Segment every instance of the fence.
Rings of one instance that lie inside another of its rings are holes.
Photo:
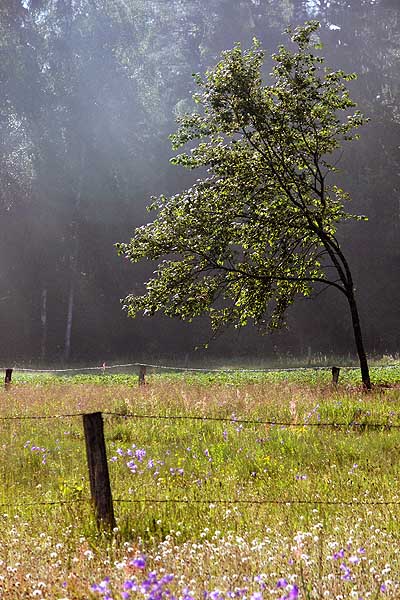
[[[134,362],[122,364],[108,365],[104,363],[100,366],[92,366],[71,368],[49,369],[38,369],[18,367],[2,369],[5,373],[5,387],[8,388],[11,383],[13,371],[16,371],[35,374],[38,373],[70,374],[80,372],[92,372],[96,371],[104,374],[108,371],[118,369],[136,368],[138,371],[138,381],[139,385],[146,385],[146,379],[147,369],[152,369],[164,371],[168,371],[198,373],[262,373],[285,372],[308,371],[331,371],[333,385],[338,385],[341,370],[353,370],[357,369],[356,367],[342,366],[306,366],[300,367],[245,369],[241,368],[207,368],[176,366]],[[373,367],[376,369],[385,369],[398,368],[399,364],[389,364]]]
[[[263,505],[267,504],[276,505],[334,505],[387,506],[400,505],[400,501],[394,500],[323,500],[316,498],[311,500],[284,498],[233,499],[209,498],[200,500],[183,498],[163,499],[145,497],[132,499],[113,499],[111,490],[104,434],[103,415],[128,419],[163,420],[191,420],[205,422],[224,422],[242,425],[274,426],[296,428],[312,427],[342,429],[357,431],[369,429],[381,430],[400,429],[399,424],[354,421],[346,422],[299,422],[252,419],[234,419],[227,417],[210,417],[195,415],[159,415],[128,413],[107,412],[91,413],[73,413],[57,415],[17,416],[6,416],[0,417],[0,421],[7,421],[64,419],[74,417],[82,417],[91,494],[87,500],[92,502],[96,519],[99,529],[112,530],[116,525],[114,513],[114,503],[155,504],[179,503],[184,504]],[[12,505],[16,507],[41,505],[46,506],[69,504],[75,500],[62,501],[19,503]],[[10,506],[10,504],[2,504],[1,506]]]

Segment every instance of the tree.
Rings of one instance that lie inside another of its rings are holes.
[[[299,295],[310,296],[314,286],[334,287],[344,295],[349,306],[363,384],[369,390],[371,386],[351,270],[336,235],[337,225],[349,219],[363,219],[349,214],[343,208],[349,196],[336,185],[328,183],[328,176],[337,170],[335,166],[342,143],[357,137],[354,131],[366,121],[349,96],[346,83],[356,77],[325,67],[323,58],[316,54],[318,21],[309,21],[302,27],[288,31],[297,48],[292,50],[282,46],[274,56],[273,83],[265,86],[262,80],[263,53],[257,40],[250,50],[243,52],[239,44],[223,54],[221,61],[202,78],[195,76],[201,91],[193,97],[200,111],[180,117],[178,132],[172,136],[174,149],[189,143],[190,149],[176,156],[172,163],[189,168],[207,168],[208,175],[183,192],[169,198],[162,196],[150,206],[159,213],[154,221],[136,229],[130,242],[117,244],[118,252],[134,263],[144,259],[160,261],[154,277],[147,281],[145,295],[127,295],[124,306],[130,316],[138,314],[153,315],[158,311],[188,320],[205,313],[209,315],[214,329],[232,324],[239,328],[251,321],[262,328],[273,329],[283,325],[287,309]]]

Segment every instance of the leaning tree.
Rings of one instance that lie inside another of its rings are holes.
[[[209,315],[214,329],[231,324],[240,327],[252,322],[265,330],[283,326],[286,310],[298,296],[309,296],[315,286],[330,286],[343,294],[348,302],[364,387],[371,388],[367,358],[364,347],[351,270],[336,235],[338,224],[349,219],[362,219],[347,212],[344,207],[349,195],[327,178],[337,169],[338,152],[344,142],[356,138],[356,131],[366,120],[350,98],[346,83],[356,76],[329,69],[317,51],[320,45],[317,38],[318,22],[312,21],[294,30],[288,30],[295,48],[281,46],[273,58],[272,84],[266,85],[263,80],[264,54],[257,39],[250,50],[243,51],[239,45],[224,53],[219,63],[202,77],[196,76],[199,92],[193,96],[197,110],[180,118],[178,131],[171,137],[175,149],[184,146],[188,149],[171,160],[174,164],[208,173],[190,188],[174,196],[156,198],[150,208],[158,213],[153,221],[136,229],[130,242],[117,244],[118,252],[134,263],[144,259],[158,261],[158,268],[146,284],[144,295],[129,294],[123,303],[129,315],[153,315],[158,312],[188,320],[205,313]]]

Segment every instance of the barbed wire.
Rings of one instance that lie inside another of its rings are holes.
[[[168,503],[203,504],[215,505],[219,504],[230,505],[237,504],[260,505],[270,504],[283,505],[309,504],[328,505],[346,505],[350,506],[357,505],[400,505],[400,501],[395,501],[373,500],[369,501],[349,500],[327,500],[313,499],[309,500],[303,499],[235,499],[173,499],[158,499],[145,498],[141,499],[112,499],[116,503],[145,503],[164,504]]]
[[[67,418],[82,417],[86,414],[91,414],[89,413],[69,413],[71,414],[49,415],[20,415],[0,416],[0,421],[10,421],[14,420],[18,421],[27,420],[43,420],[60,419]]]
[[[215,505],[286,505],[333,505],[356,506],[400,506],[400,501],[396,500],[359,500],[355,499],[351,500],[337,499],[333,500],[288,498],[284,499],[267,498],[251,499],[204,499],[170,498],[166,499],[150,498],[145,497],[143,498],[121,498],[113,499],[113,503],[124,504],[186,504]],[[14,503],[10,502],[0,503],[0,507],[16,508],[20,508],[36,506],[57,506],[73,504],[92,503],[92,499],[88,497],[64,500],[25,502]]]
[[[0,507],[19,508],[21,507],[44,506],[62,505],[86,502],[92,502],[91,498],[75,498],[77,499],[62,500],[46,501],[24,502],[14,503],[10,502],[6,502],[0,503]]]
[[[13,370],[18,372],[37,373],[62,373],[88,371],[103,371],[103,373],[108,370],[138,367],[143,367],[161,370],[188,372],[219,373],[257,373],[280,372],[287,372],[312,370],[316,371],[323,370],[331,370],[332,366],[313,366],[311,365],[299,367],[278,367],[250,369],[242,368],[208,368],[192,367],[176,366],[136,362],[130,363],[111,365],[92,366],[55,369],[37,369],[14,366]],[[391,364],[389,365],[376,365],[369,368],[376,369],[398,368],[400,364]],[[341,366],[337,368],[345,370],[358,370],[358,366]],[[6,367],[0,367],[4,371]]]
[[[304,422],[282,421],[254,419],[240,419],[229,417],[211,417],[196,415],[154,415],[129,413],[103,412],[102,415],[115,416],[122,418],[131,418],[157,420],[187,420],[202,421],[227,422],[233,425],[243,424],[290,427],[326,427],[331,428],[354,427],[367,427],[380,429],[387,428],[400,428],[400,424],[380,423],[351,421],[349,422]]]
[[[304,427],[340,428],[379,429],[383,430],[394,429],[400,429],[400,424],[368,422],[351,421],[347,422],[305,422],[283,421],[255,419],[244,419],[229,417],[211,417],[200,415],[159,415],[128,413],[121,413],[108,411],[100,412],[105,416],[128,419],[168,420],[187,420],[205,422],[220,422],[229,423],[233,425],[261,425],[266,426],[303,428]],[[91,413],[80,413],[75,413],[52,415],[20,415],[0,416],[0,421],[27,420],[46,420],[82,417]]]

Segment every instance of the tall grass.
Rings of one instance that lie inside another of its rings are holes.
[[[138,389],[137,380],[124,376],[65,379],[26,379],[0,394],[0,417],[17,417],[0,421],[2,452],[0,458],[0,598],[18,599],[33,596],[48,598],[212,598],[216,600],[232,597],[261,598],[400,598],[398,552],[400,505],[400,436],[399,387],[378,387],[372,394],[364,394],[352,379],[333,389],[318,372],[295,378],[292,373],[211,375],[149,377],[149,385]],[[105,414],[105,434],[118,530],[110,537],[100,535],[95,528],[91,506],[81,416],[35,419],[21,417],[65,415],[102,410]],[[392,370],[380,380],[385,386],[396,379]]]

